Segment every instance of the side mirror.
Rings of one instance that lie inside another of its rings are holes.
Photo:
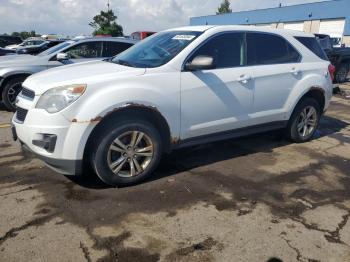
[[[62,61],[69,60],[70,58],[69,54],[65,53],[58,53],[56,57],[57,61]]]
[[[214,58],[210,56],[204,56],[200,55],[200,56],[195,57],[192,61],[186,64],[185,69],[189,71],[204,70],[215,69]]]

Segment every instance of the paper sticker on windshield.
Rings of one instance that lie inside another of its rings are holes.
[[[190,41],[194,39],[196,37],[193,35],[177,35],[171,39],[176,40],[181,40]]]

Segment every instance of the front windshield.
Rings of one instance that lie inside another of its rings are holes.
[[[170,31],[166,32],[159,33],[154,36],[142,41],[131,48],[113,58],[112,62],[124,65],[133,67],[148,68],[152,68],[162,66],[170,61],[199,36],[202,32],[184,31]]]
[[[75,42],[69,41],[65,42],[64,42],[48,49],[44,51],[37,55],[39,56],[43,56],[50,55],[64,48],[69,46]]]

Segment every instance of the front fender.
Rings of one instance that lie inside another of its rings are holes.
[[[4,79],[11,76],[22,74],[26,74],[31,75],[44,70],[46,69],[45,67],[37,66],[33,67],[9,67],[1,69],[0,70],[0,77],[4,78]]]
[[[146,76],[141,76],[134,79],[127,79],[125,82],[116,84],[115,83],[103,86],[88,87],[82,99],[78,101],[62,112],[67,119],[74,125],[81,125],[85,129],[84,133],[79,142],[82,146],[79,151],[78,155],[83,155],[85,145],[91,133],[96,125],[105,117],[109,114],[129,106],[138,107],[147,107],[159,112],[166,121],[170,129],[170,133],[172,137],[180,137],[180,81],[179,74],[164,74],[164,79],[152,78],[157,80],[156,82]]]

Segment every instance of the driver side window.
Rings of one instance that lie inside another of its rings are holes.
[[[217,69],[222,68],[227,68],[244,66],[246,63],[246,57],[245,38],[244,33],[224,33],[213,37],[198,49],[191,57],[188,61],[192,61],[195,57],[200,56],[210,56],[214,58],[214,63]]]
[[[102,49],[103,51],[102,45],[102,41],[98,41],[100,42],[87,42],[78,44],[68,49],[65,53],[66,53],[73,59],[93,58],[98,58],[102,57]]]

